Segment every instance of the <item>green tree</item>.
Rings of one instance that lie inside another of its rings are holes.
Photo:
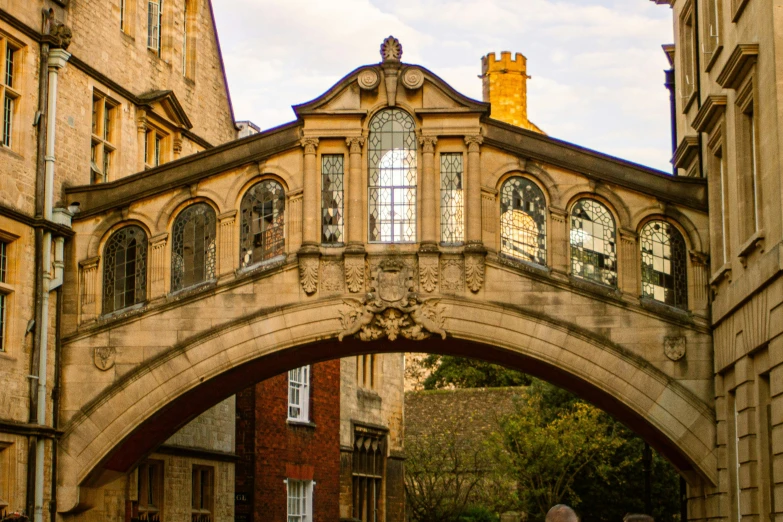
[[[519,386],[525,386],[531,384],[531,378],[522,372],[479,360],[453,356],[431,354],[418,361],[414,361],[411,373],[416,372],[424,376],[423,387],[428,390],[450,388],[485,388]],[[414,367],[418,364],[419,368]]]
[[[623,444],[622,438],[616,433],[615,426],[603,412],[584,402],[553,394],[547,396],[540,385],[528,387],[516,404],[515,411],[501,419],[500,432],[495,441],[496,457],[516,480],[521,508],[537,518],[544,515],[551,506],[568,500],[574,507],[579,507],[580,499],[574,487],[575,482],[588,472],[600,477],[606,477],[615,471],[609,464],[611,457]],[[565,406],[549,401],[553,399],[565,399]]]

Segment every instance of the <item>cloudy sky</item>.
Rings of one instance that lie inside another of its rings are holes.
[[[264,129],[294,120],[291,106],[316,98],[357,66],[380,62],[379,45],[390,33],[402,41],[404,62],[424,65],[467,96],[481,100],[480,58],[491,51],[522,52],[528,59],[528,101],[530,118],[551,136],[669,172],[671,152],[668,94],[663,85],[663,71],[668,65],[660,45],[672,42],[671,9],[644,0],[218,0],[213,1],[236,119],[252,121]]]

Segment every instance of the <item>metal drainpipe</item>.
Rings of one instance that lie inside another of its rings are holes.
[[[44,220],[52,221],[54,178],[57,83],[58,73],[70,57],[69,53],[62,49],[54,49],[49,52],[48,65],[48,78],[49,88],[47,104],[47,130],[45,166]],[[46,414],[47,404],[46,400],[49,316],[49,295],[51,291],[51,257],[52,235],[50,231],[45,231],[43,239],[43,257],[42,261],[43,275],[43,286],[41,294],[42,309],[40,330],[41,334],[39,355],[37,409],[37,423],[42,426],[46,426]],[[36,443],[36,458],[34,522],[43,522],[45,439],[39,437]]]

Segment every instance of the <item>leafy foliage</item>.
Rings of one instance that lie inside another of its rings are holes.
[[[421,368],[412,368],[411,372],[418,372],[423,378],[423,388],[427,390],[451,388],[488,388],[518,386],[524,386],[531,383],[531,378],[524,373],[498,365],[474,359],[453,356],[429,354],[415,364],[419,364]]]

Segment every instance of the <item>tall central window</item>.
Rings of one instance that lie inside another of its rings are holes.
[[[245,195],[241,204],[241,224],[240,247],[241,264],[243,268],[262,261],[270,259],[283,254],[285,245],[284,228],[285,193],[283,187],[274,180],[264,180],[251,188]]]
[[[386,109],[375,115],[370,124],[369,147],[368,153],[369,163],[369,172],[368,194],[369,242],[405,243],[416,242],[416,215],[417,155],[415,129],[414,121],[410,115],[399,109]]]

